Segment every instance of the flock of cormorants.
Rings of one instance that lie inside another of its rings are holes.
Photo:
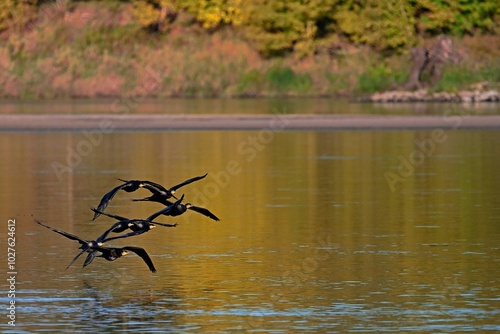
[[[102,214],[116,220],[116,222],[95,240],[86,240],[72,234],[48,226],[35,219],[37,223],[51,230],[68,238],[79,242],[81,250],[70,263],[66,269],[68,269],[83,253],[88,252],[87,257],[84,262],[83,267],[87,266],[93,261],[95,257],[101,257],[109,261],[113,261],[125,255],[130,251],[135,253],[142,258],[149,268],[151,272],[156,272],[154,265],[148,254],[143,248],[132,246],[127,246],[119,248],[115,247],[104,247],[103,244],[113,240],[125,238],[142,234],[152,229],[157,225],[167,227],[174,227],[178,224],[170,224],[155,222],[154,221],[159,215],[172,216],[178,216],[190,210],[200,213],[218,222],[219,218],[205,208],[194,206],[189,203],[183,204],[184,194],[179,199],[174,195],[177,189],[204,178],[208,175],[194,177],[172,187],[168,189],[159,184],[150,181],[132,180],[129,181],[120,179],[123,183],[106,193],[101,200],[97,208],[90,208],[94,212],[93,221]],[[135,199],[132,201],[151,201],[160,203],[166,205],[163,209],[154,213],[145,219],[132,219],[103,212],[118,191],[133,192],[141,188],[149,190],[153,195],[142,199]],[[120,233],[128,230],[132,231],[117,236],[107,237],[111,233]],[[175,202],[169,201],[170,198],[175,198]]]

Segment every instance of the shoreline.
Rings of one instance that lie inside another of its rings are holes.
[[[437,129],[451,130],[472,129],[500,129],[500,115],[471,116],[467,115],[423,116],[353,115],[296,115],[292,114],[258,115],[157,115],[153,114],[147,115],[59,115],[55,114],[43,115],[10,115],[0,115],[0,132],[60,132],[99,131],[106,133],[118,131],[199,131],[236,130],[268,130],[279,131],[316,130],[426,130]]]
[[[500,92],[496,90],[462,90],[456,93],[450,92],[440,92],[430,93],[424,89],[414,91],[409,91],[401,90],[377,92],[367,96],[357,99],[361,102],[378,103],[422,103],[431,102],[454,103],[465,103],[469,104],[484,103],[496,103],[500,102]]]

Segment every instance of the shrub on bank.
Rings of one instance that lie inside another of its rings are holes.
[[[195,11],[196,0],[186,0],[167,10],[163,24],[148,22],[148,30],[144,28],[134,15],[137,8],[125,2],[70,2],[67,8],[59,6],[65,2],[44,2],[36,19],[31,20],[21,32],[18,24],[0,34],[3,43],[0,48],[0,97],[45,98],[90,97],[124,95],[173,96],[317,96],[366,93],[398,88],[405,82],[410,66],[409,55],[382,47],[359,46],[373,42],[352,39],[357,31],[340,36],[337,19],[328,16],[336,2],[316,2],[315,12],[307,12],[309,4],[279,1],[269,7],[278,11],[269,17],[261,16],[251,24],[257,25],[278,16],[282,20],[279,29],[245,26],[245,12],[233,6],[245,6],[243,1],[219,0]],[[482,37],[463,39],[471,51],[467,61],[461,67],[447,66],[435,90],[455,90],[479,81],[499,82],[497,65],[492,67],[500,53],[493,45],[500,45],[498,36],[486,36],[487,43],[478,42]],[[276,38],[285,38],[286,50],[266,53],[246,33],[254,28],[261,31],[272,44]],[[385,17],[389,4],[377,9],[377,15],[368,13],[365,8],[352,9],[347,1],[342,11],[352,10],[366,20],[374,15],[380,18]],[[154,14],[161,9],[160,2],[142,1]],[[155,85],[145,88],[152,79]],[[254,1],[252,7],[264,2]],[[294,15],[299,15],[300,19],[292,20]],[[383,35],[372,35],[383,39]],[[221,12],[217,6],[224,6]],[[485,49],[484,44],[492,46]]]

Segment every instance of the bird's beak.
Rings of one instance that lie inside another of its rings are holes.
[[[128,254],[128,252],[127,251],[123,251],[122,256],[124,256]]]
[[[151,225],[151,229],[154,228],[156,228],[156,225]]]

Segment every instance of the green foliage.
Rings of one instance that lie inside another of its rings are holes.
[[[269,56],[280,55],[295,48],[299,50],[302,56],[314,53],[314,44],[315,40],[320,39],[332,31],[332,14],[337,1],[317,0],[306,1],[294,0],[290,1],[284,0],[269,1],[265,0],[255,0],[247,2],[244,8],[244,18],[243,23],[247,37],[254,42],[258,50],[265,56]]]
[[[339,28],[355,42],[370,45],[380,50],[396,50],[406,48],[413,45],[417,42],[417,37],[414,32],[414,27],[415,21],[413,16],[414,12],[408,1],[398,0],[389,0],[385,1],[371,0],[364,1],[362,6],[357,0],[351,0],[344,3],[335,15]]]
[[[256,92],[260,90],[263,85],[264,78],[260,71],[256,70],[257,69],[253,69],[242,75],[238,83],[238,89],[237,89],[239,93],[251,95],[256,94]]]
[[[140,24],[146,27],[154,27],[158,30],[163,30],[170,20],[174,18],[179,11],[185,11],[193,15],[196,19],[205,29],[212,29],[222,25],[227,25],[231,24],[236,26],[240,24],[242,20],[242,13],[241,9],[243,0],[140,0],[134,2],[135,10],[135,14]]]
[[[188,12],[205,29],[212,30],[223,25],[230,25],[242,30],[248,39],[254,42],[257,49],[266,57],[279,56],[293,51],[300,57],[309,56],[338,42],[339,36],[347,37],[351,42],[368,45],[378,50],[402,51],[415,44],[424,36],[433,36],[444,33],[459,36],[476,32],[499,33],[500,7],[497,0],[327,0],[185,0],[126,0],[119,2],[115,0],[106,0],[105,4],[131,3],[138,24],[153,31],[166,31],[170,23],[175,20],[180,12]],[[42,5],[46,1],[28,0],[0,0],[0,31],[13,27],[21,28],[34,18],[36,7]]]
[[[298,92],[302,93],[306,92],[311,88],[312,84],[311,78],[306,74],[296,74],[291,68],[284,66],[286,67],[273,67],[268,70],[265,75],[265,78],[269,88],[273,91],[280,92],[280,93],[287,92]]]
[[[463,89],[471,89],[471,85],[483,82],[488,82],[491,84],[496,85],[500,84],[500,64],[496,63],[489,66],[483,66],[477,69],[470,65],[465,64],[459,65],[449,65],[444,69],[442,78],[434,85],[433,90],[438,91],[456,92]]]
[[[476,29],[485,32],[494,32],[498,27],[498,23],[495,23],[495,16],[500,16],[500,7],[497,0],[416,0],[412,2],[416,10],[417,25],[421,32],[431,34],[450,33],[454,35],[460,36],[466,33],[471,33]]]
[[[366,72],[360,75],[358,81],[357,90],[362,93],[370,93],[392,89],[404,82],[406,79],[404,72],[400,71],[396,71],[392,69],[381,63],[374,66],[369,66]]]
[[[263,0],[248,1],[243,8],[243,22],[248,38],[254,41],[256,46],[264,56],[281,55],[290,51],[295,51],[301,56],[306,56],[314,53],[323,40],[327,40],[340,33],[346,36],[354,43],[369,45],[381,51],[385,50],[402,51],[418,43],[423,35],[436,35],[442,33],[448,33],[459,36],[465,33],[471,33],[476,29],[485,32],[496,32],[498,28],[498,17],[500,17],[500,10],[496,0],[389,0],[385,1],[373,0],[338,0],[330,1],[314,0],[306,1],[294,0],[290,1],[282,0],[269,1]]]
[[[328,81],[329,85],[330,92],[335,93],[342,93],[349,90],[350,89],[349,84],[349,73],[341,73],[331,72],[325,74]]]
[[[175,0],[140,0],[136,1],[133,1],[134,7],[134,13],[139,24],[152,30],[157,30],[161,31],[165,30],[165,28],[169,20],[176,15],[177,9]]]
[[[104,91],[108,82],[101,80],[111,73],[125,81],[116,80],[123,92],[135,94],[147,80],[145,69],[153,69],[161,78],[161,86],[151,94],[170,96],[297,95],[359,92],[364,93],[396,88],[406,81],[409,59],[397,54],[418,43],[421,38],[438,34],[473,34],[459,40],[459,48],[467,51],[464,58],[467,64],[447,66],[434,89],[448,91],[467,89],[474,83],[483,82],[499,84],[500,78],[498,35],[482,36],[481,32],[498,32],[499,7],[494,0],[390,0],[386,1],[368,0],[251,0],[157,0],[80,2],[72,3],[70,10],[51,7],[39,8],[39,13],[33,12],[42,2],[29,1],[0,0],[0,22],[3,26],[4,45],[0,49],[0,66],[9,70],[11,90],[24,97],[68,95],[75,80],[91,97],[94,91]],[[290,56],[284,60],[259,58],[248,40],[266,57]],[[80,22],[71,22],[65,13],[83,17]],[[57,15],[51,15],[50,25],[47,19],[50,10],[57,10]],[[489,62],[490,66],[481,68],[476,64]],[[101,10],[104,3],[113,10]],[[56,2],[43,2],[44,6],[50,6]],[[151,34],[152,30],[169,33]],[[353,43],[369,47],[352,47]],[[88,12],[88,22],[82,19]]]
[[[312,82],[311,77],[307,74],[296,74],[293,70],[286,66],[279,66],[275,65],[264,72],[254,69],[249,71],[242,76],[239,82],[238,87],[238,93],[252,95],[264,91],[271,94],[282,94],[305,93],[309,92],[312,87]]]
[[[242,23],[242,6],[243,0],[178,0],[178,7],[194,15],[199,22],[201,22],[203,27],[207,29],[212,29],[224,24],[226,25],[231,24],[236,26]]]
[[[130,48],[130,46],[135,44],[137,40],[139,40],[142,34],[135,25],[129,25],[127,26],[105,27],[97,27],[99,28],[90,27],[86,29],[81,37],[75,41],[75,47],[83,51],[90,47],[93,48],[100,53],[106,52],[111,53],[120,53],[125,51]]]

